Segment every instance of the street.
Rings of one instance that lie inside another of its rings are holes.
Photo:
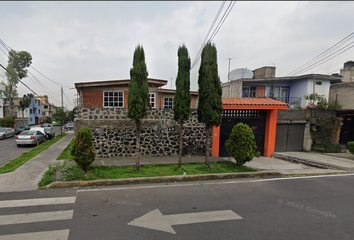
[[[14,159],[18,157],[24,153],[29,151],[35,147],[36,146],[27,146],[17,147],[16,143],[15,142],[15,137],[18,135],[15,135],[12,137],[0,140],[0,166],[1,166]],[[56,134],[56,136],[60,134],[60,126],[53,126],[53,128]]]
[[[0,239],[15,239],[23,234],[29,240],[41,234],[48,239],[115,239],[274,239],[352,239],[353,231],[353,209],[354,191],[352,190],[353,174],[333,176],[309,177],[282,179],[247,179],[164,184],[149,184],[77,189],[57,189],[26,192],[0,194]],[[27,202],[18,202],[17,199],[34,199]],[[50,198],[58,198],[56,202]]]

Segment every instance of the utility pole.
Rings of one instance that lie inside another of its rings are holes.
[[[230,69],[230,64],[231,58],[228,58],[229,62],[228,69],[228,81],[230,81],[229,77]]]
[[[171,78],[171,90],[172,88],[172,84],[173,78]]]
[[[61,105],[63,109],[63,87],[61,87]]]

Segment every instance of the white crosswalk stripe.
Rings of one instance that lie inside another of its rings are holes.
[[[38,223],[51,221],[68,220],[72,219],[74,210],[65,210],[57,211],[53,211],[43,212],[31,212],[23,214],[0,215],[0,226],[9,226],[18,224],[31,223]],[[42,198],[32,199],[10,200],[6,200],[0,201],[0,209],[15,208],[35,206],[45,206],[54,205],[71,204],[75,203],[76,197],[60,197],[56,198]],[[24,239],[29,240],[55,239],[62,240],[67,240],[69,236],[69,229],[62,229],[64,230],[44,231],[33,232],[14,234],[3,235],[2,236],[0,232],[0,240],[20,240]]]
[[[77,197],[63,197],[61,198],[44,198],[32,199],[12,200],[0,201],[0,208],[15,207],[31,206],[46,205],[65,204],[74,203],[76,198]]]
[[[67,240],[69,235],[69,230],[67,229],[63,230],[38,232],[30,233],[16,234],[0,236],[0,240],[47,240],[51,239],[62,240]]]

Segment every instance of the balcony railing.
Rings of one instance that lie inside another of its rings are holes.
[[[273,99],[275,99],[285,103],[287,103],[289,104],[289,108],[294,108],[301,107],[301,97],[273,97]],[[264,90],[243,90],[242,98],[255,98],[260,97],[267,98],[271,98],[271,96],[269,96],[269,92],[267,95]]]

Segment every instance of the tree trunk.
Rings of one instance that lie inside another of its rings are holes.
[[[180,127],[179,138],[180,136],[179,143],[179,155],[178,168],[181,168],[182,161],[182,157],[183,143],[183,121],[180,122]]]
[[[140,161],[139,163],[140,159],[140,129],[141,131],[140,120],[139,123],[136,123],[137,128],[136,139],[136,149],[137,153],[136,166],[136,171],[139,172],[140,170]]]
[[[22,125],[27,126],[27,124],[24,124],[24,108],[22,111]]]
[[[209,169],[210,167],[209,161],[210,149],[210,132],[211,126],[207,125],[206,125],[205,129],[206,133],[206,140],[205,144],[206,150],[205,163]]]

